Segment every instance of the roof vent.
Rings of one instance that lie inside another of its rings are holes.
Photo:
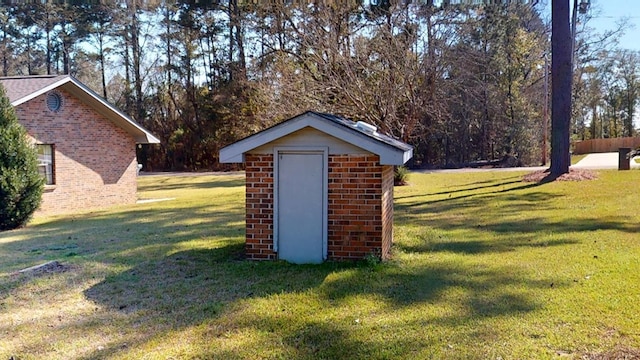
[[[61,109],[62,105],[62,96],[57,92],[49,92],[47,95],[46,99],[46,103],[49,110],[53,112],[57,112]]]
[[[375,126],[362,121],[358,121],[355,126],[359,129],[365,132],[370,133],[374,133],[377,131],[377,127]]]

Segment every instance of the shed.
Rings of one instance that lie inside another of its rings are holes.
[[[379,133],[374,126],[361,122],[355,122],[335,115],[308,111],[221,149],[220,161],[224,163],[245,163],[246,173],[246,257],[255,260],[284,260],[295,263],[320,263],[327,259],[336,260],[359,259],[372,255],[385,259],[389,257],[393,236],[393,198],[394,166],[403,164],[412,157],[413,149],[409,145]]]

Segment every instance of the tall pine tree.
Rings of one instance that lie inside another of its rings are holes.
[[[30,218],[40,204],[44,187],[44,181],[37,169],[38,161],[36,151],[29,143],[26,131],[18,122],[15,112],[6,95],[4,87],[0,84],[0,231],[13,229],[24,225]]]

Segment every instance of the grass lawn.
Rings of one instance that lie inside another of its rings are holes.
[[[61,217],[37,218],[25,229],[0,233],[0,359],[197,359],[462,359],[605,358],[598,356],[640,353],[640,171],[601,171],[599,181],[559,182],[540,185],[521,182],[522,173],[505,172],[410,174],[409,186],[396,188],[394,260],[386,263],[327,263],[320,265],[296,266],[280,262],[251,262],[242,260],[244,225],[244,175],[181,177],[140,177],[139,188],[141,198],[176,198],[172,200]],[[16,275],[17,270],[55,259],[62,264],[56,271]]]
[[[576,164],[587,156],[589,154],[582,154],[576,155],[572,154],[570,158],[571,162],[571,165],[575,165]]]

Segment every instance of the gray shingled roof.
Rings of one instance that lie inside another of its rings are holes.
[[[410,145],[393,138],[384,134],[377,132],[369,132],[365,130],[358,127],[357,122],[332,114],[322,113],[313,111],[309,111],[312,113],[346,127],[352,130],[354,130],[366,136],[374,139],[381,142],[399,149],[407,151],[413,149]]]
[[[360,148],[380,156],[380,163],[384,165],[402,165],[414,155],[412,146],[367,128],[367,126],[358,126],[358,123],[336,115],[310,111],[303,113],[227,146],[220,150],[220,163],[237,163],[244,162],[244,154],[258,147],[307,127],[311,127]]]
[[[46,75],[42,76],[0,77],[0,82],[4,86],[7,96],[12,104],[13,103],[30,95],[48,87],[56,83],[65,78],[65,76],[55,75]]]

